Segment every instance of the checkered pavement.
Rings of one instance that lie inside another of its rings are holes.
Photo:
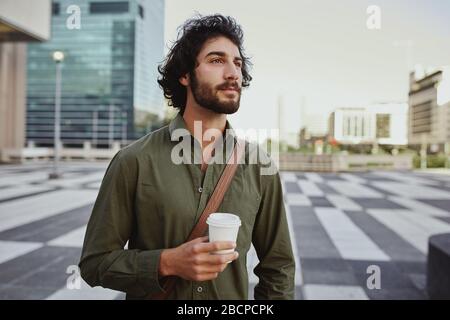
[[[296,299],[425,299],[427,239],[430,235],[450,231],[450,175],[440,175],[409,172],[383,172],[328,174],[282,172],[282,178],[289,223],[297,261]],[[81,289],[71,289],[76,275],[71,266],[76,265],[79,259],[86,225],[107,163],[63,163],[64,180],[47,180],[52,165],[36,163],[26,165],[0,166],[0,299],[124,299],[124,293],[102,288],[91,288],[81,281]],[[368,289],[367,282],[371,266],[379,267],[381,289]],[[251,271],[258,261],[252,249],[248,256],[248,265],[250,280],[250,298],[257,278]]]
[[[286,203],[290,213],[300,265],[301,286],[299,292],[302,299],[426,299],[426,262],[428,237],[434,234],[450,232],[450,175],[438,175],[410,172],[377,172],[330,174],[304,173],[292,173],[284,172],[282,176],[284,185]],[[380,288],[373,288],[374,267],[378,270]]]

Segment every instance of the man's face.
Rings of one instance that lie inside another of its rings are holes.
[[[204,45],[197,58],[198,65],[194,71],[190,76],[190,85],[194,98],[199,105],[214,112],[224,114],[230,114],[234,113],[239,109],[241,92],[242,78],[242,60],[237,46],[226,37],[218,37],[209,40]]]

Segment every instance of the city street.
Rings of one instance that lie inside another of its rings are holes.
[[[282,172],[286,206],[297,262],[296,299],[425,299],[427,245],[428,237],[435,234],[450,232],[450,175],[418,172],[401,172],[376,171],[356,173],[304,173]],[[35,163],[23,165],[0,165],[0,299],[124,299],[123,293],[101,288],[91,288],[81,281],[81,287],[77,288],[78,277],[76,268],[80,255],[86,225],[107,163],[81,162],[62,163],[63,180],[47,180],[52,168],[51,163]],[[258,280],[250,271],[258,261],[252,250],[248,258],[251,288]],[[376,289],[368,285],[368,280],[375,272],[379,277],[379,285]]]

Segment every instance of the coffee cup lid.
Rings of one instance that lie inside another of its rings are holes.
[[[211,213],[206,221],[208,225],[213,225],[217,226],[230,227],[240,226],[241,225],[241,221],[239,217],[239,216],[233,214],[225,213]]]

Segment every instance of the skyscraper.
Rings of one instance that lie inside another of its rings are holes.
[[[64,60],[62,64],[61,123],[61,140],[64,145],[79,146],[88,140],[95,145],[105,146],[110,145],[112,141],[127,141],[135,139],[149,131],[163,109],[163,97],[157,83],[157,65],[162,61],[164,53],[164,0],[58,0],[53,1],[51,38],[48,42],[30,45],[28,49],[27,139],[38,145],[53,145],[55,92],[55,63],[50,56],[57,50],[64,52]]]

